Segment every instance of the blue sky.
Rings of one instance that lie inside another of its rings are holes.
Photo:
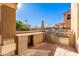
[[[71,8],[71,7],[70,3],[25,3],[21,4],[21,7],[17,10],[16,14],[16,18],[19,20],[23,21],[24,23],[27,19],[27,23],[33,26],[40,26],[41,25],[41,21],[44,20],[45,24],[45,26],[53,26],[53,25],[58,23],[63,22],[64,18],[63,16],[65,15],[63,15],[64,13],[65,12]]]

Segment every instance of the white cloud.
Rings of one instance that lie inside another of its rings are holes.
[[[22,4],[23,3],[18,3],[17,8],[18,9],[20,9]]]

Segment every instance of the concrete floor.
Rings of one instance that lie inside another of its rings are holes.
[[[67,46],[55,44],[52,44],[44,42],[44,43],[41,44],[36,46],[36,47],[29,49],[25,52],[27,53],[23,55],[26,56],[79,56],[79,54],[76,53],[78,52],[74,49],[76,48],[74,48]]]

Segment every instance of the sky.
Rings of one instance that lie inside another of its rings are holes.
[[[41,26],[41,23],[43,19],[44,21],[45,26],[53,26],[58,23],[60,23],[64,21],[64,12],[68,11],[71,7],[71,4],[69,3],[21,3],[23,4],[18,4],[18,8],[16,12],[16,19],[19,20],[24,21],[22,22],[27,22],[29,25],[34,26]]]

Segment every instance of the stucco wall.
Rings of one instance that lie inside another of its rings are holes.
[[[0,50],[1,50],[0,55],[7,55],[7,54],[10,54],[11,55],[11,51],[13,55],[15,53],[14,51],[16,50],[16,45],[14,40],[14,38],[16,34],[16,4],[13,4],[11,3],[11,4],[2,4],[2,3],[0,4],[0,36],[1,36],[1,39],[0,40],[2,41],[0,43],[2,44],[0,45]],[[12,45],[12,44],[14,44]],[[14,52],[14,53],[13,53]]]
[[[1,7],[0,9],[0,45],[1,43]]]
[[[63,44],[69,46],[69,38],[67,37],[59,36],[54,33],[51,32],[47,34],[48,39],[45,41],[52,43],[54,43],[57,44],[55,43],[59,44]]]
[[[0,6],[5,5],[11,8],[16,9],[17,9],[17,5],[16,7],[17,3],[0,3]]]
[[[67,17],[68,14],[71,14],[71,11],[68,11],[68,12],[64,14],[64,21],[65,25],[63,25],[67,28],[70,28],[71,26],[71,19],[68,20]]]
[[[71,6],[71,30],[73,33],[74,35],[75,33],[75,46],[79,54],[79,8],[78,3],[72,3]],[[71,39],[71,41],[72,41],[72,40]]]

